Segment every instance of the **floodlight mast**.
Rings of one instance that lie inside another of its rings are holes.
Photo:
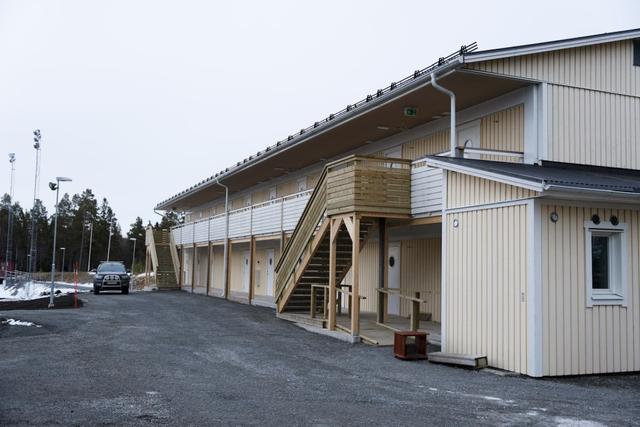
[[[56,177],[56,183],[50,182],[49,186],[51,190],[56,191],[55,215],[54,228],[54,234],[52,256],[51,276],[50,295],[50,300],[48,308],[54,308],[54,299],[55,277],[55,269],[56,251],[57,235],[58,213],[59,192],[60,182],[68,182],[72,180],[70,178],[62,177]]]

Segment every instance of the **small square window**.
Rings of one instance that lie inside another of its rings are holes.
[[[628,261],[626,255],[626,224],[613,225],[607,222],[597,224],[590,222],[585,222],[586,240],[586,252],[587,306],[607,304],[611,305],[618,304],[626,305],[627,276],[626,271]]]

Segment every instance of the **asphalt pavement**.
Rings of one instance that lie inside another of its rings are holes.
[[[640,374],[612,375],[538,380],[520,376],[501,376],[485,371],[475,371],[421,362],[403,362],[393,358],[391,349],[351,344],[308,332],[275,316],[273,310],[184,293],[137,292],[130,294],[82,294],[86,304],[80,309],[0,312],[0,317],[34,322],[42,326],[0,326],[0,425],[352,425],[504,425],[515,424],[550,425],[640,425]]]

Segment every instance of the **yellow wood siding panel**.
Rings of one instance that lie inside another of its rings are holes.
[[[212,261],[211,282],[210,289],[214,288],[218,290],[223,290],[224,282],[223,278],[224,262],[223,245],[215,245],[212,250]]]
[[[505,151],[524,152],[524,104],[520,105],[491,114],[482,118],[480,122],[480,148],[487,149]],[[481,159],[485,160],[504,161],[516,162],[521,160],[516,157],[509,157],[482,155]]]
[[[441,322],[441,238],[432,238],[431,239],[409,240],[401,241],[401,282],[400,286],[402,294],[412,295],[416,292],[420,292],[422,298],[428,301],[420,306],[421,313],[431,313],[433,321]],[[410,316],[411,307],[409,301],[401,299],[400,314],[406,317]]]
[[[527,272],[527,205],[518,205],[447,215],[446,315],[443,325],[446,343],[444,351],[457,353],[486,355],[490,366],[527,374],[527,313],[526,294],[528,277]],[[458,219],[460,225],[456,228],[452,227],[453,219]]]
[[[535,197],[539,194],[534,191],[485,179],[459,173],[448,171],[446,175],[447,183],[447,209],[495,203],[499,202],[517,200]]]
[[[450,131],[446,129],[403,144],[402,149],[402,159],[416,160],[424,157],[428,155],[432,155],[447,151],[450,149]]]
[[[640,102],[640,98],[560,86],[549,85],[549,132],[549,159],[556,161],[626,168],[640,169]]]
[[[541,211],[543,333],[544,375],[568,375],[634,371],[640,370],[640,218],[638,210],[612,209],[543,205]],[[606,220],[612,215],[618,216],[620,223],[626,223],[628,227],[627,246],[628,270],[628,307],[616,305],[587,307],[586,299],[585,234],[584,223],[595,213]],[[559,221],[554,224],[548,219],[552,211],[559,213]]]
[[[640,95],[640,67],[633,66],[633,45],[631,40],[562,50],[538,54],[528,55],[476,63],[465,65],[468,68],[505,75],[529,78],[548,82],[603,91],[636,96]]]

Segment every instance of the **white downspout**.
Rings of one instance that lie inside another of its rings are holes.
[[[223,263],[223,280],[224,284],[223,291],[223,297],[227,298],[228,280],[228,259],[229,255],[228,251],[229,229],[229,219],[228,198],[229,190],[227,186],[219,182],[218,178],[215,183],[225,189],[225,238],[224,242]]]
[[[454,92],[439,85],[437,82],[435,73],[431,73],[431,83],[434,88],[439,91],[449,96],[450,98],[450,157],[456,157],[456,148],[457,144],[456,135],[456,100]]]

